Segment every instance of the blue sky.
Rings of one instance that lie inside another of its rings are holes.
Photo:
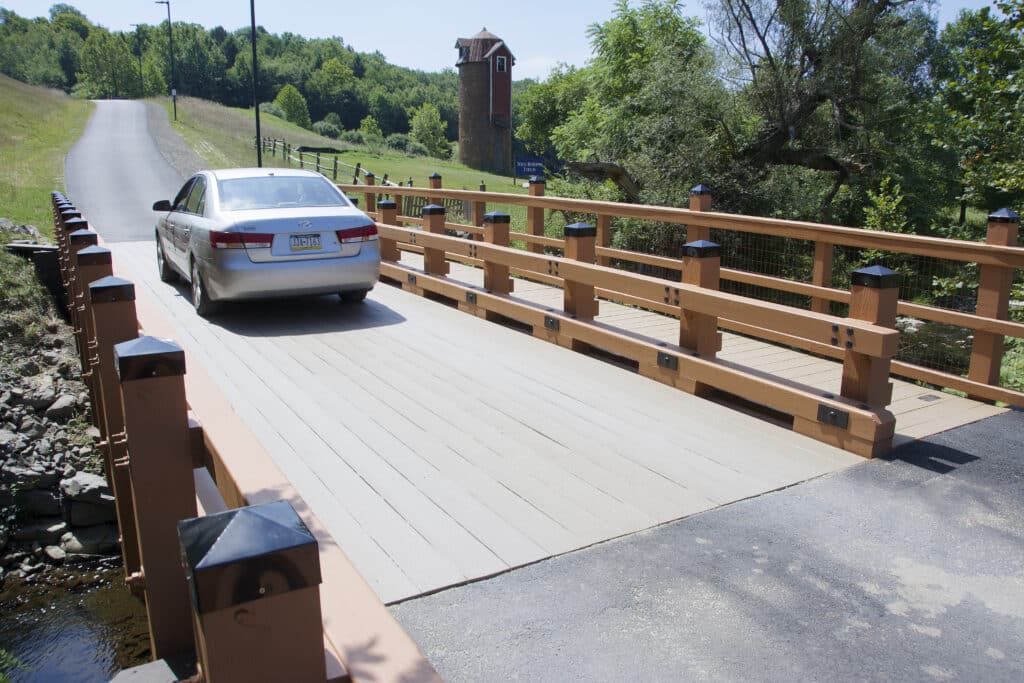
[[[591,55],[586,33],[587,25],[610,18],[615,3],[611,0],[499,0],[490,2],[458,0],[391,0],[382,3],[369,0],[255,0],[257,22],[273,33],[289,32],[309,37],[341,36],[346,43],[363,52],[381,51],[391,63],[434,72],[454,65],[456,53],[453,46],[457,37],[469,37],[484,27],[503,38],[517,57],[514,78],[544,78],[559,61],[582,66]],[[132,23],[157,24],[166,17],[166,7],[147,0],[65,0],[85,13],[91,21],[113,30],[129,30]],[[209,28],[220,25],[229,30],[249,25],[249,2],[245,0],[170,0],[173,20],[193,22]],[[962,8],[978,8],[992,4],[990,0],[949,0],[933,3],[942,24],[954,19]],[[0,0],[0,5],[26,17],[46,16],[53,1]],[[686,3],[687,13],[703,20],[706,15],[700,0]]]

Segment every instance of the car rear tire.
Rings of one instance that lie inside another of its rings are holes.
[[[156,256],[159,275],[161,281],[166,282],[173,282],[177,279],[177,275],[166,260],[164,250],[157,237],[156,248]]]
[[[339,293],[339,297],[343,303],[350,304],[359,303],[365,300],[369,290],[367,289],[361,289],[363,290],[358,290],[342,292]]]
[[[194,307],[198,315],[205,318],[213,312],[214,308],[214,303],[209,299],[206,288],[202,280],[196,261],[193,260],[191,269],[192,277],[191,285],[192,301]]]

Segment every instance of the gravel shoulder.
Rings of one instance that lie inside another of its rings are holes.
[[[149,133],[166,163],[176,171],[183,180],[205,167],[203,160],[190,148],[186,145],[180,135],[172,129],[166,109],[158,102],[146,101],[146,118]]]

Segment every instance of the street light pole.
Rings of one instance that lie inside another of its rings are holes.
[[[257,53],[257,37],[254,4],[254,0],[250,0],[251,20],[252,67],[252,97],[255,113],[257,166],[262,168],[262,145],[259,104],[257,92],[258,84]]]
[[[168,27],[169,41],[169,48],[171,68],[171,90],[174,118],[175,122],[177,120],[176,109],[176,86],[175,63],[173,45],[173,33],[171,17],[170,0],[154,0],[155,4],[163,4],[167,6]]]

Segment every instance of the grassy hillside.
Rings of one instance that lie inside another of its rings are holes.
[[[27,85],[0,74],[0,157],[0,215],[18,223],[33,224],[46,234],[53,235],[49,192],[64,189],[64,156],[81,134],[93,106],[90,102],[73,99],[58,91]]]
[[[426,186],[428,176],[435,172],[441,173],[445,187],[461,189],[476,189],[483,181],[489,190],[525,193],[520,183],[514,185],[511,177],[477,171],[452,161],[444,161],[430,157],[410,156],[387,149],[374,150],[323,137],[274,116],[261,114],[262,136],[286,140],[289,145],[328,146],[343,150],[338,161],[354,167],[357,163],[381,179],[386,173],[391,180],[407,182],[411,176],[416,186]],[[256,166],[256,156],[252,141],[255,134],[254,114],[251,109],[229,108],[209,101],[192,98],[178,98],[178,121],[172,125],[191,147],[213,168],[245,166]],[[264,166],[280,166],[284,164],[281,158],[264,155]],[[351,169],[344,180],[351,182]],[[338,182],[344,181],[340,170]],[[168,114],[172,105],[167,101]]]

